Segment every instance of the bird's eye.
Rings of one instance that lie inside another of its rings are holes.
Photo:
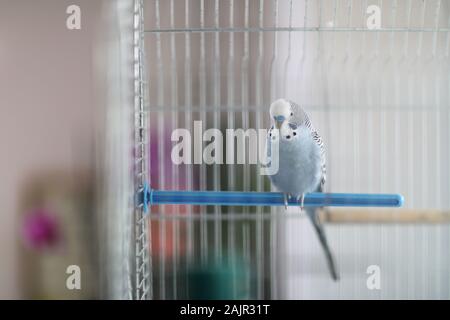
[[[290,115],[293,116],[293,115],[292,111]]]
[[[297,133],[295,132],[293,132],[293,134],[295,137]]]
[[[271,138],[272,134],[272,133],[270,133],[269,135]]]

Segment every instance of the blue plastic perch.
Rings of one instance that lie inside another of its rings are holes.
[[[218,191],[181,191],[155,190],[151,189],[146,185],[143,192],[143,198],[144,211],[148,212],[148,206],[168,204],[201,205],[243,206],[284,206],[284,194],[277,192],[240,192]],[[396,194],[362,194],[340,193],[307,193],[304,199],[304,207],[311,207],[333,206],[342,207],[401,207],[404,201],[403,196]],[[292,198],[288,202],[288,206],[299,206],[299,202]]]

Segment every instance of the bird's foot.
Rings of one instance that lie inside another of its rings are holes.
[[[304,208],[304,201],[305,193],[301,193],[303,194],[297,198],[297,201],[300,202],[300,208],[302,212]]]
[[[288,193],[284,193],[284,200],[285,210],[287,210],[288,206],[288,202],[291,198],[291,195]]]

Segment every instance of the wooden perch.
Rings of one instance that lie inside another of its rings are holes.
[[[340,208],[329,208],[329,209],[321,211],[320,216],[323,222],[330,223],[428,223],[433,224],[450,223],[450,211],[427,209],[420,210],[418,209],[388,209],[366,208],[362,209],[352,208],[348,208],[344,209]]]

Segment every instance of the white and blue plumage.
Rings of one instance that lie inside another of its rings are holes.
[[[294,197],[299,201],[299,205],[303,208],[303,201],[305,193],[316,192],[322,192],[325,184],[326,178],[325,149],[321,138],[312,125],[308,116],[304,110],[299,106],[292,102],[284,99],[279,99],[272,103],[270,110],[272,122],[272,126],[269,131],[268,141],[267,145],[268,155],[271,153],[271,145],[270,140],[279,138],[278,172],[269,176],[272,183],[278,190],[282,192],[288,197]],[[338,276],[333,257],[326,238],[323,226],[317,216],[317,208],[307,208],[306,212],[312,223],[324,250],[332,278],[338,281]]]

